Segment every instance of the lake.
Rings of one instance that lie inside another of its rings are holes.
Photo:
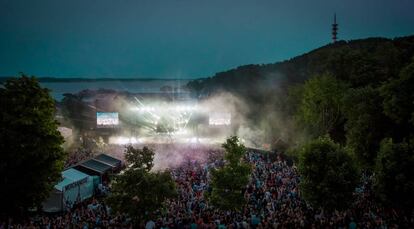
[[[127,91],[133,93],[159,93],[162,86],[170,86],[173,88],[179,88],[187,84],[190,80],[144,80],[124,81],[120,80],[118,81],[96,81],[90,82],[86,81],[72,82],[42,82],[40,83],[42,86],[50,89],[52,95],[57,101],[61,101],[64,93],[76,93],[83,90],[88,89],[110,89],[120,91]]]

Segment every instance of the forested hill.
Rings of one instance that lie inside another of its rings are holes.
[[[354,139],[370,139],[362,151],[371,151],[375,156],[382,138],[391,137],[401,140],[411,133],[412,124],[408,125],[412,107],[411,91],[414,91],[414,86],[411,82],[414,66],[414,36],[408,36],[394,39],[374,38],[339,42],[321,47],[310,52],[285,61],[272,64],[242,66],[225,72],[221,72],[212,77],[189,82],[188,86],[198,98],[208,97],[222,91],[229,92],[237,96],[249,107],[246,117],[252,128],[256,128],[264,134],[259,137],[264,141],[273,144],[281,140],[291,146],[297,146],[311,138],[328,135],[340,144],[352,143]],[[394,122],[393,117],[403,117],[405,121]],[[379,129],[370,136],[363,136],[375,128]],[[365,128],[366,132],[357,135],[359,127]],[[400,133],[388,133],[389,129],[398,129]],[[362,116],[366,120],[359,120]]]
[[[211,77],[206,78],[189,82],[188,86],[197,93],[204,94],[209,94],[218,90],[224,90],[242,94],[255,91],[259,89],[263,90],[263,86],[280,86],[285,89],[285,86],[304,82],[307,79],[314,75],[328,72],[343,80],[351,80],[354,86],[359,86],[374,82],[378,83],[397,74],[401,68],[409,63],[414,53],[414,36],[408,36],[393,39],[379,38],[374,38],[346,41],[341,41],[321,47],[310,52],[285,61],[271,64],[253,65],[245,65],[228,71],[220,72]]]
[[[414,208],[414,154],[414,35],[395,39],[373,38],[349,41],[343,41],[325,46],[286,61],[273,64],[244,66],[225,72],[218,73],[213,77],[190,82],[189,85],[200,97],[213,95],[218,91],[227,91],[237,95],[248,106],[247,122],[250,127],[249,131],[239,131],[238,135],[244,137],[246,133],[272,145],[274,149],[285,152],[298,159],[301,176],[301,194],[311,202],[322,203],[328,195],[331,201],[336,196],[340,202],[345,203],[348,198],[344,194],[351,196],[355,186],[341,185],[353,183],[352,176],[342,180],[348,172],[355,168],[368,174],[374,174],[373,185],[376,200],[385,206],[391,206],[411,213]],[[338,158],[338,164],[332,164],[329,158]],[[337,148],[328,152],[329,145]],[[347,160],[350,166],[345,170]],[[328,194],[323,194],[326,190],[330,190]],[[350,187],[347,192],[345,187]]]

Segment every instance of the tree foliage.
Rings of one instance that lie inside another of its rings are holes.
[[[400,127],[398,131],[404,135],[411,131],[414,125],[414,60],[413,58],[413,62],[401,70],[399,77],[391,79],[385,84],[381,88],[381,94],[384,98],[383,107],[384,105],[384,113],[394,121]]]
[[[346,91],[347,87],[343,82],[328,74],[323,74],[312,78],[305,82],[303,86],[303,90],[298,113],[299,120],[303,122],[305,126],[309,127],[310,131],[318,136],[322,136],[329,133],[333,137],[338,136],[337,132],[344,128],[343,127],[342,99]]]
[[[316,207],[321,207],[328,210],[341,209],[348,207],[352,200],[352,196],[358,182],[359,176],[357,167],[353,158],[342,148],[327,137],[321,137],[304,145],[300,151],[299,170],[301,178],[300,187],[302,195],[307,202]]]
[[[382,140],[379,153],[376,163],[375,171],[376,177],[374,185],[375,190],[378,196],[386,205],[390,205],[396,207],[400,207],[410,209],[414,208],[414,199],[411,197],[414,192],[414,142],[412,138],[410,142],[404,141],[400,143],[394,143],[392,139],[389,138]]]
[[[290,147],[289,151],[297,157],[301,150],[294,150],[307,141],[327,134],[336,142],[351,150],[362,170],[369,172],[378,169],[378,160],[381,142],[385,138],[391,138],[399,144],[413,138],[414,131],[414,35],[394,39],[372,38],[348,41],[340,41],[314,50],[286,61],[270,64],[242,66],[228,71],[218,73],[212,77],[190,82],[187,86],[199,96],[208,96],[218,91],[225,90],[237,95],[250,108],[247,117],[248,122],[253,126],[265,127],[266,141],[270,138],[272,142],[287,142]],[[388,179],[377,179],[377,187],[387,186]],[[395,169],[400,165],[405,167],[404,161],[395,161]],[[390,200],[392,190],[397,195],[391,187],[388,195],[380,194]],[[322,181],[312,180],[316,185]]]
[[[242,160],[246,152],[244,145],[240,143],[238,137],[232,136],[225,141],[227,142],[222,145],[225,150],[225,157],[227,164],[223,167],[212,171],[212,191],[210,197],[209,197],[213,205],[224,210],[240,210],[245,203],[244,195],[243,191],[248,183],[251,170],[250,166]]]
[[[386,136],[389,128],[389,120],[383,113],[382,102],[382,98],[380,95],[378,90],[370,86],[349,90],[344,98],[344,112],[346,120],[345,128],[346,132],[347,146],[354,152],[359,164],[364,168],[369,169],[373,168],[381,140]]]
[[[304,54],[285,61],[268,64],[242,66],[223,72],[218,73],[211,77],[190,81],[187,86],[192,93],[201,97],[208,96],[220,91],[227,91],[236,95],[250,107],[247,115],[248,121],[255,126],[259,124],[267,128],[266,137],[273,140],[279,138],[293,146],[298,145],[298,135],[304,131],[297,131],[290,123],[298,121],[292,120],[300,105],[296,92],[292,100],[288,89],[302,86],[311,76],[329,74],[344,82],[351,88],[356,88],[370,86],[376,89],[391,78],[396,78],[402,68],[410,63],[414,53],[414,35],[392,39],[380,38],[372,38],[338,42],[321,47]],[[345,143],[343,123],[338,125],[330,134],[333,139]],[[312,129],[310,133],[315,136],[321,135]],[[297,127],[301,127],[302,123]]]
[[[155,211],[163,207],[167,199],[176,197],[176,193],[175,184],[169,172],[170,171],[156,172],[152,172],[154,153],[151,149],[144,147],[142,149],[138,149],[131,146],[126,147],[126,160],[128,163],[128,167],[122,174],[115,176],[111,184],[111,193],[108,197],[107,200],[110,206],[116,211],[127,213],[132,218],[133,222],[137,224],[151,215]]]
[[[78,130],[82,132],[83,131],[95,126],[96,124],[95,114],[96,110],[92,108],[82,101],[82,97],[80,95],[65,93],[61,103],[62,113],[65,119],[65,121],[74,126]]]
[[[134,148],[133,146],[129,145],[130,146],[126,146],[126,150],[125,157],[126,161],[129,163],[130,168],[135,169],[141,170],[149,173],[153,166],[154,154],[153,150],[147,147],[143,147],[142,149]]]
[[[21,213],[31,207],[39,206],[43,200],[47,198],[53,186],[61,177],[61,173],[64,164],[65,154],[61,146],[63,142],[63,138],[57,129],[58,125],[54,118],[55,110],[54,101],[49,94],[49,90],[41,87],[37,80],[33,77],[28,77],[23,75],[19,78],[11,79],[5,82],[0,89],[0,172],[1,176],[0,181],[1,192],[0,199],[0,212],[9,214]]]

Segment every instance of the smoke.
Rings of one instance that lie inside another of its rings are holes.
[[[173,136],[171,141],[180,144],[192,143],[201,141],[203,135],[207,136],[205,143],[215,144],[224,142],[226,138],[235,135],[241,138],[244,144],[248,147],[266,149],[270,149],[277,142],[284,142],[287,144],[291,142],[295,131],[295,126],[292,117],[287,117],[284,107],[279,105],[286,98],[286,94],[283,94],[279,86],[279,80],[265,80],[252,85],[257,93],[263,100],[256,103],[249,101],[244,97],[228,92],[223,91],[217,92],[204,99],[197,101],[197,110],[205,114],[211,114],[215,113],[224,114],[229,113],[231,116],[231,125],[227,126],[223,125],[214,127],[207,123],[199,124],[195,130],[190,130],[185,136]],[[124,131],[118,134],[125,137],[118,137],[121,144],[133,144],[170,143],[170,139],[165,141],[153,136],[144,136],[151,133],[152,129],[148,129],[133,130],[136,132]],[[135,102],[123,98],[117,100],[117,105],[113,105],[120,111],[125,111],[129,107],[136,106]],[[145,105],[162,106],[168,106],[173,103],[161,103],[147,99],[143,101]],[[115,139],[112,143],[116,143]],[[192,116],[193,120],[196,117]]]
[[[241,97],[231,93],[222,91],[214,94],[203,101],[201,103],[203,107],[208,107],[209,113],[218,112],[229,112],[231,115],[231,127],[225,133],[221,140],[224,142],[226,137],[233,135],[238,136],[247,147],[257,148],[263,144],[264,135],[264,131],[260,129],[260,127],[255,125],[247,116],[253,112],[254,112],[253,108],[248,105]]]
[[[67,150],[71,148],[71,147],[74,143],[74,137],[73,130],[70,128],[62,126],[60,126],[59,125],[58,130],[63,138],[64,140],[64,142],[62,146],[64,150]]]
[[[208,163],[215,159],[222,157],[223,151],[220,145],[214,144],[215,145],[207,144],[183,144],[172,143],[168,144],[133,144],[133,147],[138,148],[142,148],[146,146],[153,150],[155,154],[154,157],[154,164],[153,171],[162,171],[167,169],[171,169],[180,167],[186,164],[191,164],[195,163],[202,164]],[[107,145],[104,150],[108,154],[125,162],[125,155],[126,145]]]
[[[162,170],[176,168],[180,167],[186,164],[191,164],[195,163],[204,164],[210,162],[211,159],[214,158],[214,155],[222,155],[222,150],[219,146],[215,145],[189,144],[167,144],[163,145],[156,145],[152,146],[155,152],[154,161],[154,166],[153,170],[157,171]]]
[[[234,86],[239,89],[232,93],[219,91],[206,99],[206,103],[211,107],[219,109],[230,109],[232,113],[232,123],[234,124],[232,134],[238,136],[243,140],[245,145],[249,147],[269,150],[275,148],[282,151],[291,146],[297,145],[301,140],[307,138],[306,133],[298,128],[295,122],[295,103],[289,95],[289,91],[292,84],[287,82],[286,76],[275,71],[264,76],[242,84],[244,86]]]
[[[162,119],[157,119],[157,110],[144,110],[145,106],[164,109],[168,107],[180,106],[185,109],[186,101],[191,107],[192,100],[182,100],[161,95],[149,95],[111,92],[109,97],[97,94],[94,99],[90,99],[101,110],[112,112],[118,112],[123,119],[119,128],[106,132],[112,134],[107,139],[108,144],[104,147],[103,151],[123,160],[124,156],[125,145],[132,144],[137,147],[149,146],[155,151],[154,170],[162,170],[176,167],[188,162],[206,163],[212,154],[222,151],[220,146],[227,138],[233,135],[237,135],[247,147],[269,150],[280,145],[287,145],[294,144],[303,134],[297,130],[289,108],[287,88],[283,87],[283,75],[273,74],[251,83],[246,90],[229,92],[221,90],[195,101],[197,111],[207,116],[214,113],[225,114],[230,114],[230,125],[212,125],[209,121],[194,115],[186,116],[191,118],[195,122],[183,125],[186,132],[181,134],[176,131],[164,133],[157,133],[157,126]],[[159,116],[167,115],[166,123],[184,113],[175,113],[168,109]],[[104,98],[102,103],[99,98]]]

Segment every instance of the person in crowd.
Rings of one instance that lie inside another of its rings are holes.
[[[176,164],[170,169],[171,175],[176,182],[178,197],[167,201],[165,208],[154,213],[150,219],[140,226],[149,229],[159,228],[166,229],[184,228],[199,229],[240,229],[283,228],[397,228],[399,223],[402,228],[408,228],[414,224],[414,215],[404,215],[393,209],[386,209],[375,203],[371,189],[372,177],[363,176],[362,184],[355,192],[356,202],[345,211],[334,211],[328,212],[312,208],[301,198],[299,187],[300,177],[295,166],[289,164],[278,154],[266,154],[250,151],[246,154],[245,159],[254,168],[244,193],[247,204],[238,212],[220,210],[211,205],[206,197],[211,190],[210,183],[211,175],[210,170],[224,165],[223,152],[218,150],[192,148],[185,152],[184,163]],[[8,222],[0,222],[0,229],[7,228],[132,228],[131,220],[126,214],[112,213],[100,196],[87,201],[74,204],[67,212],[54,216],[39,216],[22,223],[14,223],[11,218]],[[193,155],[206,154],[206,160],[194,159]],[[105,185],[99,188],[105,190],[103,196],[110,194],[110,189]]]

